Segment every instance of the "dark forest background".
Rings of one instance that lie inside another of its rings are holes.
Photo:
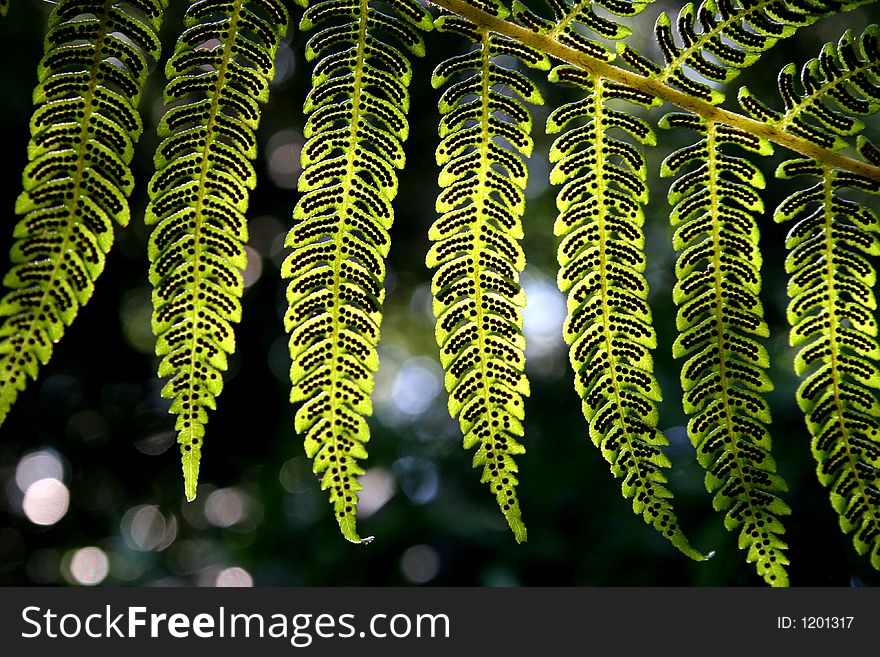
[[[407,169],[400,174],[380,356],[361,533],[377,537],[368,547],[343,540],[293,427],[294,408],[288,403],[290,361],[281,319],[286,303],[278,274],[295,200],[304,101],[311,69],[303,54],[305,35],[292,28],[279,54],[278,74],[260,130],[259,184],[251,199],[248,286],[226,386],[207,428],[198,501],[186,504],[173,425],[155,373],[143,211],[161,105],[162,68],[155,69],[141,105],[146,127],[134,160],[136,181],[131,225],[120,231],[94,295],[0,429],[0,584],[214,585],[252,582],[256,585],[563,585],[732,586],[761,584],[712,505],[685,432],[677,365],[671,358],[675,311],[671,298],[673,257],[664,182],[655,174],[664,155],[694,138],[686,133],[657,131],[661,146],[647,152],[654,172],[647,226],[651,298],[661,342],[655,356],[664,396],[660,417],[675,468],[669,475],[679,517],[694,546],[717,555],[705,564],[687,560],[636,517],[587,435],[559,330],[565,305],[555,286],[554,190],[547,184],[549,142],[542,129],[548,108],[573,97],[570,89],[544,84],[546,106],[534,109],[535,154],[531,157],[524,245],[530,263],[525,272],[527,357],[532,393],[526,407],[526,454],[519,458],[521,503],[530,540],[518,546],[462,446],[457,424],[448,418],[433,334],[429,272],[424,265],[436,194],[437,91],[430,87],[430,71],[442,59],[467,47],[451,35],[428,34],[428,57],[414,63]],[[795,379],[785,323],[784,234],[767,213],[762,222],[764,300],[771,336],[774,455],[790,489],[785,498],[794,511],[786,523],[793,585],[843,586],[879,584],[880,577],[839,530],[825,491],[816,480],[806,427],[794,400]],[[13,0],[10,15],[0,22],[0,128],[4,137],[4,172],[0,180],[0,268],[6,268],[28,138],[31,100],[49,3]],[[788,61],[801,65],[848,27],[857,31],[880,16],[876,5],[818,23],[780,44],[738,80],[778,108],[775,75]],[[24,491],[35,478],[55,476],[69,491],[69,509],[56,524],[33,524],[23,510]],[[639,18],[632,43],[660,61],[650,42],[654,16],[669,5],[657,1]],[[161,34],[170,53],[184,2],[174,2]],[[787,191],[770,183],[764,202],[771,211]],[[787,154],[778,149],[763,169],[770,173]]]

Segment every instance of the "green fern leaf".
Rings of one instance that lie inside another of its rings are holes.
[[[788,309],[792,345],[800,348],[795,361],[796,372],[804,378],[797,395],[813,440],[811,444],[821,482],[830,488],[832,504],[839,515],[841,530],[853,534],[853,543],[860,554],[870,553],[871,564],[880,569],[880,405],[876,396],[880,383],[880,348],[877,341],[876,299],[871,289],[877,274],[865,256],[880,254],[877,213],[838,196],[839,190],[850,187],[851,177],[809,161],[794,160],[781,164],[779,176],[820,175],[820,183],[785,200],[777,210],[777,221],[799,218],[786,241],[790,252],[785,266],[791,277],[788,290],[792,300]],[[880,194],[880,187],[874,182],[872,193]]]
[[[622,477],[623,496],[632,500],[634,511],[692,559],[705,559],[689,545],[673,512],[662,469],[671,465],[661,448],[669,443],[658,429],[657,403],[662,395],[653,371],[652,350],[657,347],[644,272],[643,206],[648,197],[646,160],[634,144],[615,138],[614,131],[625,134],[642,144],[655,144],[655,135],[644,120],[607,107],[607,101],[625,100],[648,108],[660,104],[651,95],[568,66],[561,66],[552,70],[549,81],[573,83],[585,92],[585,97],[551,111],[545,128],[548,134],[564,133],[555,141],[548,158],[555,164],[549,181],[561,187],[557,197],[558,217],[553,232],[562,239],[557,254],[560,267],[557,284],[568,297],[568,314],[564,328],[575,379],[592,440],[608,461],[615,476]],[[611,19],[597,16],[590,2],[568,3],[563,0],[552,0],[554,21],[544,20],[516,2],[513,17],[528,28],[596,58],[610,61],[615,56],[605,45],[582,36],[588,30],[606,39],[621,39],[631,31]],[[634,16],[643,10],[646,3],[611,1],[596,3],[615,16]]]
[[[51,356],[54,345],[90,298],[113,241],[113,222],[125,225],[129,219],[128,197],[134,184],[128,165],[143,127],[136,108],[147,73],[149,60],[158,58],[161,46],[157,34],[166,0],[144,0],[124,3],[111,0],[61,0],[50,17],[44,56],[39,65],[28,153],[30,161],[23,174],[23,191],[16,203],[15,212],[23,216],[14,229],[15,241],[11,250],[12,267],[3,280],[9,291],[0,303],[0,423],[6,416],[19,393]]]
[[[764,187],[763,175],[750,161],[725,154],[720,147],[730,143],[762,155],[772,152],[769,144],[758,137],[690,115],[669,114],[661,122],[662,127],[683,127],[704,135],[700,142],[672,153],[663,163],[661,174],[669,177],[692,165],[698,165],[677,178],[669,189],[669,201],[674,207],[670,219],[675,230],[674,247],[681,252],[676,265],[677,282],[674,289],[679,334],[673,346],[674,357],[687,359],[681,370],[684,409],[692,417],[687,427],[700,463],[707,471],[705,483],[717,511],[726,511],[725,526],[730,530],[740,527],[739,544],[762,577],[773,586],[788,585],[786,547],[780,536],[785,531],[778,517],[790,512],[787,506],[776,494],[787,489],[770,454],[771,442],[767,427],[771,420],[769,407],[762,395],[774,388],[765,371],[770,364],[767,352],[757,339],[769,335],[759,297],[761,256],[757,246],[758,230],[755,215],[764,209],[758,190]]]
[[[762,54],[781,40],[791,36],[800,28],[813,24],[822,17],[849,10],[875,0],[854,0],[849,2],[836,0],[703,0],[698,7],[688,2],[680,11],[675,22],[681,44],[676,43],[672,27],[673,20],[664,12],[658,17],[655,27],[656,40],[664,56],[665,66],[656,70],[654,77],[693,96],[714,104],[721,104],[725,95],[695,78],[694,73],[716,83],[727,83],[736,78],[741,70],[756,63]],[[621,45],[620,54],[624,60],[634,64],[639,56],[628,46]],[[642,71],[647,75],[654,71]]]
[[[580,0],[572,4],[565,0],[547,0],[554,14],[554,20],[547,20],[535,14],[517,0],[513,1],[512,16],[518,23],[535,32],[550,37],[558,43],[603,61],[611,61],[616,56],[606,45],[596,40],[587,38],[583,33],[584,29],[606,39],[617,40],[630,35],[632,30],[613,19],[607,18],[596,13],[592,6],[596,5],[616,16],[635,16],[645,8],[647,2],[628,0]]]
[[[567,66],[554,69],[549,80],[574,83],[585,91],[584,99],[558,107],[547,118],[547,133],[559,133],[573,123],[580,124],[558,136],[550,152],[550,160],[557,163],[549,176],[552,183],[562,186],[556,200],[560,213],[553,231],[562,238],[558,251],[560,290],[568,294],[568,314],[563,335],[570,346],[570,360],[576,375],[575,387],[581,397],[591,439],[607,459],[615,476],[623,478],[622,489],[625,497],[633,501],[633,510],[690,558],[701,560],[706,558],[690,546],[674,514],[662,469],[671,465],[661,448],[669,443],[657,427],[661,391],[653,372],[652,350],[657,347],[646,283],[642,208],[648,198],[646,161],[633,144],[613,137],[613,128],[643,144],[655,144],[655,135],[644,120],[607,107],[608,101],[625,100],[648,107],[658,104],[651,96]]]
[[[435,271],[433,276],[434,312],[437,318],[436,335],[446,376],[450,415],[459,420],[466,450],[478,445],[472,466],[482,468],[481,481],[489,485],[518,543],[527,538],[516,493],[518,467],[512,457],[525,451],[517,439],[523,435],[524,397],[530,393],[524,370],[522,314],[525,298],[518,279],[526,261],[520,246],[527,170],[521,156],[528,156],[532,149],[530,113],[519,99],[538,104],[543,102],[536,86],[520,72],[501,67],[493,58],[509,54],[530,67],[547,70],[550,62],[543,54],[452,16],[441,16],[436,23],[438,30],[461,35],[476,45],[473,50],[443,62],[435,70],[431,81],[435,88],[447,85],[438,104],[442,118],[436,158],[441,169],[436,210],[441,215],[428,234],[433,243],[425,262]],[[507,10],[493,2],[488,10],[501,17]],[[512,93],[502,94],[496,85],[504,85]],[[498,140],[504,139],[512,148],[505,149]],[[459,74],[463,78],[450,84],[451,79]]]
[[[878,84],[875,80],[880,72],[878,60],[878,39],[880,28],[869,26],[857,41],[850,31],[845,32],[837,45],[827,44],[818,58],[808,61],[799,77],[795,64],[789,64],[779,73],[778,84],[785,111],[776,111],[769,108],[744,87],[740,90],[739,101],[744,110],[758,120],[779,126],[788,133],[807,140],[821,147],[837,150],[846,146],[845,137],[859,133],[865,125],[855,117],[871,115],[878,111]],[[799,85],[803,87],[803,93],[797,89]]]
[[[778,167],[778,178],[809,176],[818,182],[787,197],[775,211],[776,222],[796,221],[787,238],[790,305],[787,314],[791,326],[790,343],[798,348],[794,369],[804,379],[796,394],[812,438],[811,448],[818,464],[818,478],[828,489],[843,532],[850,534],[858,554],[868,554],[872,564],[880,570],[880,400],[880,346],[878,342],[877,302],[872,289],[878,277],[869,257],[880,255],[880,222],[875,211],[846,197],[842,189],[880,195],[880,183],[806,159],[791,159]],[[806,63],[799,77],[802,93],[793,81],[794,65],[787,66],[780,75],[780,88],[786,110],[774,114],[774,120],[785,129],[818,143],[843,146],[842,137],[857,133],[863,125],[855,118],[880,111],[880,28],[871,25],[857,40],[851,32],[845,33],[838,44],[826,44],[819,57]],[[857,146],[868,161],[880,163],[880,152],[862,137]]]
[[[247,239],[246,213],[249,190],[255,188],[256,176],[251,161],[256,155],[254,132],[259,124],[259,103],[268,100],[268,84],[274,76],[274,60],[280,38],[286,33],[288,13],[279,0],[194,0],[183,18],[185,27],[166,66],[165,102],[173,105],[163,117],[158,132],[163,139],[155,154],[156,172],[149,185],[150,202],[146,216],[146,224],[156,224],[149,241],[150,280],[153,285],[153,331],[157,337],[156,354],[160,357],[159,376],[170,377],[161,394],[171,400],[170,412],[178,416],[175,425],[181,450],[186,498],[191,501],[196,496],[200,459],[208,415],[223,387],[222,375],[235,345],[232,323],[240,320],[243,285],[240,271],[247,265],[243,246]]]
[[[397,192],[396,170],[404,165],[403,141],[407,138],[411,67],[407,57],[381,37],[389,33],[413,55],[424,54],[424,43],[417,29],[432,29],[431,16],[414,0],[390,0],[391,15],[378,10],[373,0],[324,0],[310,4],[301,21],[302,30],[327,23],[309,39],[305,53],[310,60],[321,58],[313,71],[312,88],[305,102],[306,125],[299,190],[304,193],[293,212],[295,223],[285,242],[292,250],[282,268],[282,276],[289,279],[285,325],[290,335],[292,402],[301,403],[295,422],[297,432],[305,433],[305,450],[330,497],[341,532],[350,541],[361,542],[356,530],[358,476],[364,473],[357,461],[365,458],[369,430],[365,417],[371,414],[372,375],[378,366],[377,348],[384,290],[383,285],[393,214],[391,203]]]

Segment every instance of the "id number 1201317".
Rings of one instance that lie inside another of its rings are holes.
[[[805,616],[797,618],[788,616],[777,616],[777,629],[803,629],[807,630],[824,629],[851,629],[854,620],[854,616]]]

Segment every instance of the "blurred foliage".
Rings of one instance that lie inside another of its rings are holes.
[[[244,310],[226,386],[208,428],[198,500],[185,503],[171,417],[161,396],[149,327],[147,235],[142,219],[161,103],[162,69],[154,71],[141,107],[147,127],[136,154],[132,225],[121,231],[93,297],[0,430],[0,585],[77,583],[69,565],[77,549],[95,545],[109,556],[109,573],[100,583],[114,585],[214,585],[224,568],[242,567],[257,585],[647,585],[760,585],[712,506],[683,426],[677,366],[669,353],[674,331],[672,252],[665,189],[656,172],[663,157],[688,139],[684,134],[648,151],[653,193],[647,223],[651,298],[660,339],[656,370],[664,392],[660,425],[670,438],[671,484],[682,525],[696,548],[717,553],[708,563],[692,563],[633,515],[602,458],[589,442],[559,331],[563,306],[555,285],[554,190],[547,185],[549,140],[541,131],[548,107],[567,100],[571,90],[543,84],[547,106],[534,109],[536,150],[531,160],[526,218],[527,368],[533,387],[526,408],[526,454],[520,457],[521,502],[530,540],[518,546],[463,450],[457,426],[448,417],[435,351],[427,269],[424,262],[436,194],[437,99],[429,83],[432,66],[463,45],[448,35],[428,34],[428,57],[415,62],[408,168],[400,174],[376,392],[365,507],[380,506],[359,521],[364,532],[377,537],[368,547],[343,540],[293,429],[293,409],[287,401],[289,359],[282,323],[285,287],[277,275],[294,202],[303,102],[310,81],[302,34],[292,29],[279,56],[279,73],[260,127],[259,185],[250,206],[252,260],[263,270],[244,295]],[[880,585],[880,578],[841,532],[815,473],[806,429],[796,403],[785,319],[784,230],[767,218],[761,226],[765,257],[763,297],[770,329],[774,454],[791,490],[784,497],[794,511],[787,523],[792,585]],[[49,3],[20,0],[1,23],[0,124],[6,143],[8,172],[19,172],[25,164],[31,101]],[[801,64],[850,25],[864,25],[879,18],[877,5],[818,23],[779,45],[738,79],[763,99],[774,99],[775,72],[791,61]],[[28,453],[57,454],[71,495],[69,511],[53,526],[36,526],[25,517],[16,469]],[[8,253],[20,180],[17,174],[0,177],[3,218],[0,252]],[[666,2],[655,2],[638,23],[632,44],[659,60],[649,27]],[[166,55],[175,36],[181,3],[173,3],[163,30]],[[782,198],[783,189],[770,189],[764,199],[770,209]]]

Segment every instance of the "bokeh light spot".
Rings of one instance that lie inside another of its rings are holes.
[[[92,444],[98,444],[106,442],[109,435],[109,428],[106,420],[101,414],[94,410],[87,409],[78,412],[69,419],[67,426],[67,431],[69,435],[77,437],[84,442]]]
[[[211,524],[217,527],[230,527],[243,521],[248,510],[249,500],[242,492],[234,488],[223,488],[212,492],[207,499],[204,512],[207,519]]]
[[[528,301],[523,313],[523,330],[526,340],[526,356],[542,357],[562,348],[563,344],[561,330],[566,311],[565,299],[556,286],[543,277],[537,277],[533,271],[531,276],[524,277],[523,286]]]
[[[98,547],[92,546],[78,549],[73,555],[69,564],[69,570],[70,578],[76,583],[87,586],[93,586],[102,582],[107,576],[109,572],[109,560],[107,554]]]
[[[22,504],[23,511],[29,520],[34,524],[46,526],[53,525],[63,518],[69,508],[69,492],[66,486],[56,478],[45,478],[34,482],[27,488]]]
[[[286,41],[282,41],[279,45],[275,59],[275,74],[269,83],[270,89],[276,89],[292,77],[296,68],[296,58],[293,51]]]
[[[361,519],[370,517],[385,505],[393,496],[396,490],[396,481],[394,476],[389,470],[379,467],[367,469],[367,472],[358,480],[365,490],[359,492],[359,501],[357,509],[357,517]]]
[[[290,190],[296,189],[298,177],[301,169],[300,160],[300,154],[303,143],[301,135],[295,130],[286,129],[275,133],[269,140],[267,146],[267,162],[269,178],[278,188]]]
[[[392,470],[405,495],[415,504],[424,504],[430,502],[436,497],[439,487],[439,477],[436,466],[430,460],[409,456],[404,456],[393,463]]]
[[[263,271],[263,260],[260,254],[254,249],[249,246],[245,246],[244,249],[246,253],[247,260],[247,264],[245,269],[242,273],[244,289],[247,289],[259,280]]]
[[[440,567],[440,557],[436,550],[427,545],[416,545],[406,550],[401,557],[399,566],[402,574],[408,581],[417,584],[423,584],[433,579],[438,574]]]
[[[217,575],[215,582],[215,587],[253,587],[253,579],[249,572],[243,568],[235,566],[223,569]]]
[[[127,510],[122,519],[121,524],[122,536],[126,543],[133,549],[141,551],[160,551],[165,549],[175,540],[177,533],[177,522],[175,516],[171,515],[166,519],[157,506],[151,505],[140,505]]]
[[[151,297],[151,288],[142,287],[130,291],[124,297],[120,306],[119,316],[123,335],[127,343],[138,352],[153,355],[156,339],[152,331],[152,315],[153,309]]]
[[[309,461],[304,457],[296,457],[286,461],[282,466],[279,473],[279,480],[282,486],[287,492],[297,494],[306,491],[316,480],[311,468]]]
[[[63,482],[64,476],[64,468],[60,456],[53,450],[46,449],[26,454],[17,464],[15,474],[15,481],[21,491],[26,492],[34,482],[44,479],[56,479]]]
[[[406,360],[399,369],[392,385],[391,396],[392,401],[398,410],[406,415],[417,416],[428,410],[440,391],[440,380],[436,365],[433,360],[423,357],[414,357]]]

